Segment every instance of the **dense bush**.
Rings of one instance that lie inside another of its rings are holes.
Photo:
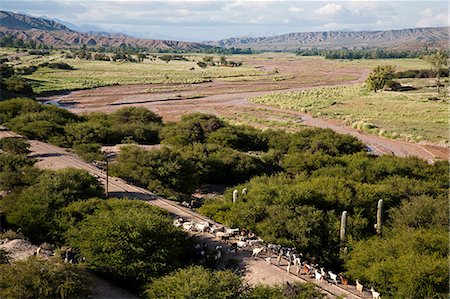
[[[169,298],[180,299],[197,298],[220,299],[244,298],[244,288],[240,277],[231,271],[212,271],[199,266],[195,266],[184,269],[178,270],[168,275],[152,281],[146,288],[145,293],[145,297],[150,299]]]
[[[148,151],[139,148],[135,146],[127,146],[121,148],[117,161],[111,168],[111,173],[126,179],[132,182],[168,196],[176,195],[178,192],[190,194],[196,188],[198,176],[195,172],[193,162],[187,159],[183,158],[181,154],[169,148],[165,147],[158,150]]]
[[[444,195],[448,187],[446,163],[437,163],[429,166],[425,161],[416,158],[376,157],[360,153],[338,158],[320,153],[316,154],[304,153],[291,153],[284,156],[281,164],[289,173],[268,176],[254,177],[248,182],[227,190],[223,200],[214,200],[203,205],[199,210],[204,214],[230,226],[244,227],[255,232],[266,241],[295,247],[309,257],[313,256],[330,265],[338,266],[341,262],[339,255],[339,224],[341,212],[345,210],[349,213],[349,223],[347,233],[350,239],[357,240],[366,238],[374,234],[373,226],[376,216],[376,202],[383,198],[386,209],[397,207],[405,200],[424,194],[434,199]],[[233,189],[241,190],[245,187],[250,193],[241,197],[236,204],[231,204],[231,194]],[[392,221],[388,216],[385,221]],[[423,217],[430,214],[425,213]]]
[[[33,89],[26,79],[20,77],[14,76],[13,76],[6,79],[2,82],[2,88],[3,88],[7,91],[13,94],[28,96],[29,96],[33,97],[34,95]]]
[[[97,160],[103,160],[107,157],[101,152],[101,144],[95,143],[89,143],[87,144],[78,144],[73,146],[73,148],[74,152],[84,160],[88,162],[91,162]]]
[[[252,289],[246,297],[246,298],[251,299],[299,299],[322,298],[326,296],[316,289],[314,285],[310,283],[301,283],[297,282],[292,284],[288,283],[271,287],[264,285],[259,285]]]
[[[61,171],[46,172],[39,176],[39,181],[17,193],[12,193],[6,196],[2,201],[2,207],[5,213],[8,223],[14,228],[19,228],[33,241],[43,242],[50,239],[54,231],[54,219],[60,209],[72,202],[89,198],[103,195],[103,190],[96,178],[92,177],[85,171],[71,169],[59,170]]]
[[[62,62],[47,62],[40,64],[39,67],[46,67],[54,69],[60,69],[69,70],[73,70],[74,68],[70,65],[66,63]]]
[[[380,291],[386,297],[394,296],[400,298],[446,298],[448,293],[448,279],[449,275],[448,260],[448,246],[449,242],[448,231],[413,229],[406,230],[402,229],[390,231],[385,238],[374,238],[356,243],[348,258],[346,265],[350,276],[376,285],[376,289]]]
[[[89,296],[91,292],[89,288],[90,282],[90,278],[81,265],[76,265],[68,263],[63,263],[55,259],[45,260],[34,257],[31,257],[26,260],[16,261],[9,264],[0,264],[0,297],[5,299],[28,298],[85,298]]]
[[[17,98],[4,101],[0,101],[0,123],[4,124],[16,117],[22,114],[41,111],[45,109],[45,107],[39,103],[33,100],[26,98]]]
[[[110,278],[135,286],[148,281],[151,278],[159,276],[175,269],[189,262],[189,256],[187,252],[191,243],[187,234],[172,225],[172,219],[170,215],[144,202],[113,199],[103,202],[89,201],[85,203],[75,203],[73,208],[69,206],[64,212],[68,215],[77,216],[76,224],[70,227],[66,234],[67,243],[77,249],[85,259],[92,269]],[[101,204],[97,210],[92,207],[97,204]]]
[[[30,145],[29,144],[26,140],[22,138],[12,137],[7,137],[0,139],[0,149],[5,152],[11,153],[12,154],[25,155],[29,153],[29,149]]]
[[[181,121],[174,123],[170,123],[165,126],[161,133],[163,143],[182,146],[190,145],[194,143],[203,143],[209,134],[225,126],[224,123],[219,119],[212,115],[193,113],[195,114],[183,115]]]

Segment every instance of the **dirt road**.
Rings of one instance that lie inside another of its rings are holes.
[[[264,255],[256,259],[251,257],[250,252],[244,251],[230,257],[240,260],[244,268],[244,276],[246,281],[250,284],[255,285],[259,283],[271,285],[287,282],[302,282],[309,281],[314,282],[311,278],[304,275],[297,277],[292,268],[291,273],[286,273],[286,261],[282,261],[280,266],[273,265],[264,260]],[[30,140],[31,148],[31,152],[30,157],[37,159],[36,166],[45,169],[60,169],[68,167],[83,169],[95,176],[105,185],[106,183],[106,173],[92,165],[81,160],[81,159],[62,148],[34,140]],[[109,188],[110,196],[144,200],[148,203],[168,211],[177,216],[198,221],[206,221],[210,223],[214,223],[214,221],[176,203],[157,196],[148,190],[129,184],[123,180],[115,177],[109,177]],[[348,290],[322,281],[319,286],[327,295],[330,299],[340,295],[344,295],[348,298],[370,298],[370,294],[367,292],[363,294],[358,294],[355,288],[351,285]],[[222,245],[225,249],[229,248],[229,244],[220,241],[211,234],[204,233],[204,234],[197,235],[213,247],[217,245]],[[19,136],[11,131],[0,131],[0,138],[6,137]]]

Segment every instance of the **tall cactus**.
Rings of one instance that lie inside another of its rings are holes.
[[[238,190],[235,189],[233,192],[233,203],[235,203],[238,199]]]
[[[340,244],[342,248],[345,244],[347,227],[347,211],[343,211],[342,214],[341,218],[340,235]]]
[[[382,229],[383,223],[382,225],[383,219],[383,201],[381,198],[378,202],[377,209],[377,222],[375,226],[377,235],[382,236]]]

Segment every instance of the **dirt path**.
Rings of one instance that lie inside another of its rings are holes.
[[[240,261],[243,267],[245,280],[250,284],[254,285],[261,283],[272,285],[287,282],[304,282],[309,281],[313,282],[310,277],[305,275],[298,277],[291,270],[291,274],[286,272],[286,265],[281,264],[281,268],[275,265],[267,263],[263,258],[252,258],[250,252],[243,251],[236,255],[228,256]],[[35,165],[44,169],[60,169],[68,167],[83,169],[95,176],[105,185],[106,183],[106,174],[101,170],[88,163],[83,161],[75,155],[68,153],[65,149],[35,140],[30,140],[31,148],[31,155],[29,156],[39,160]],[[198,221],[206,221],[211,223],[215,222],[176,203],[154,195],[148,190],[129,184],[123,180],[115,177],[110,177],[109,182],[109,187],[110,195],[116,197],[123,197],[144,200],[153,205],[168,211],[177,216]],[[347,290],[331,284],[326,283],[322,283],[318,286],[326,293],[329,298],[334,298],[340,295],[344,295],[348,298],[370,298],[370,293],[357,294],[353,286]],[[115,298],[129,298],[126,291],[121,295],[122,290],[109,285],[104,281],[99,280],[99,284],[96,287],[95,298],[108,298],[111,291],[115,293]],[[214,248],[217,245],[222,245],[226,252],[230,244],[221,241],[210,234],[205,233],[197,235]],[[19,136],[11,131],[0,131],[0,138],[4,137]],[[228,252],[225,256],[230,255]]]

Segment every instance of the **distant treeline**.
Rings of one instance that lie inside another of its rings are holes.
[[[369,49],[305,49],[299,50],[295,53],[300,56],[322,56],[328,59],[375,59],[398,58],[419,58],[430,53],[434,51],[428,49],[424,49],[417,51],[404,51],[374,48]]]
[[[118,47],[108,46],[103,46],[89,47],[84,44],[80,46],[74,46],[70,48],[76,49],[77,48],[94,52],[109,53],[122,53],[133,54],[153,52],[160,53],[192,53],[215,54],[254,54],[261,51],[255,51],[250,48],[241,49],[232,47],[231,48],[211,47],[207,47],[187,50],[171,49],[153,49],[142,47],[138,47],[131,45],[123,45]],[[14,37],[10,35],[5,35],[0,38],[0,47],[7,47],[31,49],[52,49],[55,47],[40,42],[38,43],[33,40],[26,41]]]

